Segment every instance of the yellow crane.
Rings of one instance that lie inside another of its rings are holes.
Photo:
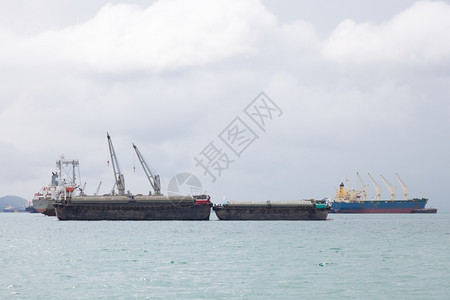
[[[375,181],[370,174],[369,172],[368,175],[373,185],[375,190],[376,190],[376,198],[377,200],[381,200],[381,188]]]
[[[396,176],[402,188],[404,195],[404,200],[408,200],[407,191],[407,187],[401,179],[398,174],[397,172],[396,175]]]
[[[367,200],[367,197],[366,186],[363,181],[360,175],[359,176],[359,172],[357,172],[357,176],[360,183],[362,187],[361,192],[362,190],[363,198],[362,200]]]
[[[391,201],[395,200],[394,199],[394,188],[380,173],[380,176],[382,180],[390,192],[391,197]]]

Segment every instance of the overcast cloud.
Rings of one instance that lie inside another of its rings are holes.
[[[450,212],[445,186],[450,178],[449,152],[450,108],[448,97],[450,90],[450,4],[446,1],[399,1],[395,3],[345,0],[339,6],[333,1],[318,1],[315,7],[307,1],[241,1],[171,0],[126,2],[97,0],[87,4],[47,0],[38,5],[31,1],[26,6],[0,1],[0,44],[0,195],[17,195],[28,199],[48,182],[59,155],[80,160],[81,176],[88,193],[93,193],[102,179],[102,193],[107,193],[113,187],[113,171],[106,165],[109,156],[105,132],[110,132],[129,189],[134,193],[146,193],[150,187],[131,148],[131,142],[136,143],[148,162],[159,172],[166,187],[170,179],[179,172],[190,172],[196,174],[216,204],[226,200],[290,200],[302,198],[333,198],[336,187],[348,176],[351,186],[357,187],[356,172],[360,172],[369,186],[368,172],[375,176],[382,174],[396,186],[399,199],[402,193],[394,175],[397,171],[408,186],[410,197],[429,197],[429,205]],[[265,132],[253,126],[258,138],[238,158],[219,140],[219,134],[238,116],[252,124],[242,111],[263,90],[284,112],[269,122]],[[213,182],[193,160],[212,140],[235,161]],[[389,197],[387,189],[383,186],[383,197]],[[372,188],[368,196],[376,195]]]

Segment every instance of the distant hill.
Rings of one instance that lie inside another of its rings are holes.
[[[25,199],[21,197],[9,195],[8,196],[0,197],[0,209],[2,210],[8,205],[12,206],[14,208],[18,209],[24,207],[26,203],[28,200]]]

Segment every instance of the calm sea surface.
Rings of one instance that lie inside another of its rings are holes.
[[[37,214],[14,214],[0,213],[0,299],[127,299],[140,298],[163,299],[351,299],[450,299],[450,214],[420,215],[329,215],[329,221],[247,221],[218,221],[212,212],[212,221],[199,222],[157,221],[128,222],[124,221],[59,221],[55,218]]]

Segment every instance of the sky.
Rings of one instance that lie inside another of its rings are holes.
[[[110,133],[127,189],[134,194],[147,193],[151,188],[131,145],[135,143],[147,162],[160,177],[164,194],[170,190],[169,183],[180,174],[187,173],[200,181],[202,191],[210,194],[213,202],[284,200],[333,198],[340,183],[345,182],[352,188],[361,188],[356,173],[360,174],[371,199],[376,195],[367,173],[381,186],[383,198],[389,199],[389,192],[380,179],[381,173],[395,189],[396,198],[403,199],[403,192],[395,174],[399,175],[408,187],[408,197],[429,197],[428,206],[438,208],[439,212],[450,212],[447,187],[450,177],[450,34],[450,1],[345,1],[205,0],[114,1],[0,0],[0,196],[15,195],[29,199],[43,186],[48,184],[56,161],[61,157],[80,160],[80,179],[86,193],[93,194],[101,181],[100,193],[109,193],[115,183],[105,134]],[[180,182],[180,191],[190,187]]]

